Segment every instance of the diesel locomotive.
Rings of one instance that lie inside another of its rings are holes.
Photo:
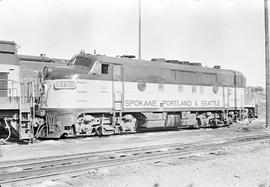
[[[98,135],[106,135],[165,129],[176,129],[190,127],[215,127],[229,125],[241,114],[245,107],[244,101],[246,80],[244,75],[238,71],[222,69],[218,65],[212,68],[204,67],[199,63],[192,63],[185,61],[158,59],[154,59],[150,61],[134,59],[134,56],[110,57],[102,55],[93,55],[82,52],[72,59],[66,67],[45,68],[43,72],[43,78],[37,114],[36,126],[40,137],[47,138],[53,138]]]

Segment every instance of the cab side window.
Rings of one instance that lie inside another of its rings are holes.
[[[109,65],[107,64],[102,64],[101,67],[101,74],[108,74],[109,72]]]

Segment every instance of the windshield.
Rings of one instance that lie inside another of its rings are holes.
[[[69,66],[73,68],[84,70],[90,71],[94,64],[96,60],[95,58],[78,57],[76,57],[70,62]]]

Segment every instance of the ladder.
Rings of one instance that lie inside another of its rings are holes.
[[[29,140],[29,143],[33,143],[34,139],[34,131],[33,120],[35,117],[35,91],[34,82],[28,82],[26,85],[27,90],[27,94],[26,96],[22,94],[20,95],[19,100],[19,129],[18,127],[19,135],[19,139],[22,140]]]

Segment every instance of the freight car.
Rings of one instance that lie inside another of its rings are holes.
[[[158,59],[152,59],[151,61],[141,60],[137,60],[132,56],[124,56],[117,58],[100,55],[93,55],[82,52],[71,60],[67,67],[59,68],[55,68],[50,71],[44,71],[44,76],[43,89],[40,100],[40,107],[38,114],[40,119],[37,125],[41,127],[38,133],[42,137],[54,138],[93,135],[107,135],[151,130],[158,129],[175,129],[189,127],[214,127],[226,125],[230,125],[239,115],[244,108],[244,93],[246,80],[243,74],[237,71],[221,69],[218,65],[213,68],[204,67],[199,63],[190,63],[185,61]]]
[[[39,56],[19,55],[17,53],[16,43],[9,41],[0,41],[0,138],[8,139],[10,137],[11,133],[21,139],[27,139],[32,136],[30,123],[34,117],[33,113],[34,107],[36,103],[36,97],[38,98],[40,94],[39,89],[39,80],[42,73],[44,67],[65,66],[67,61],[63,59],[57,59],[45,57],[44,55]]]

